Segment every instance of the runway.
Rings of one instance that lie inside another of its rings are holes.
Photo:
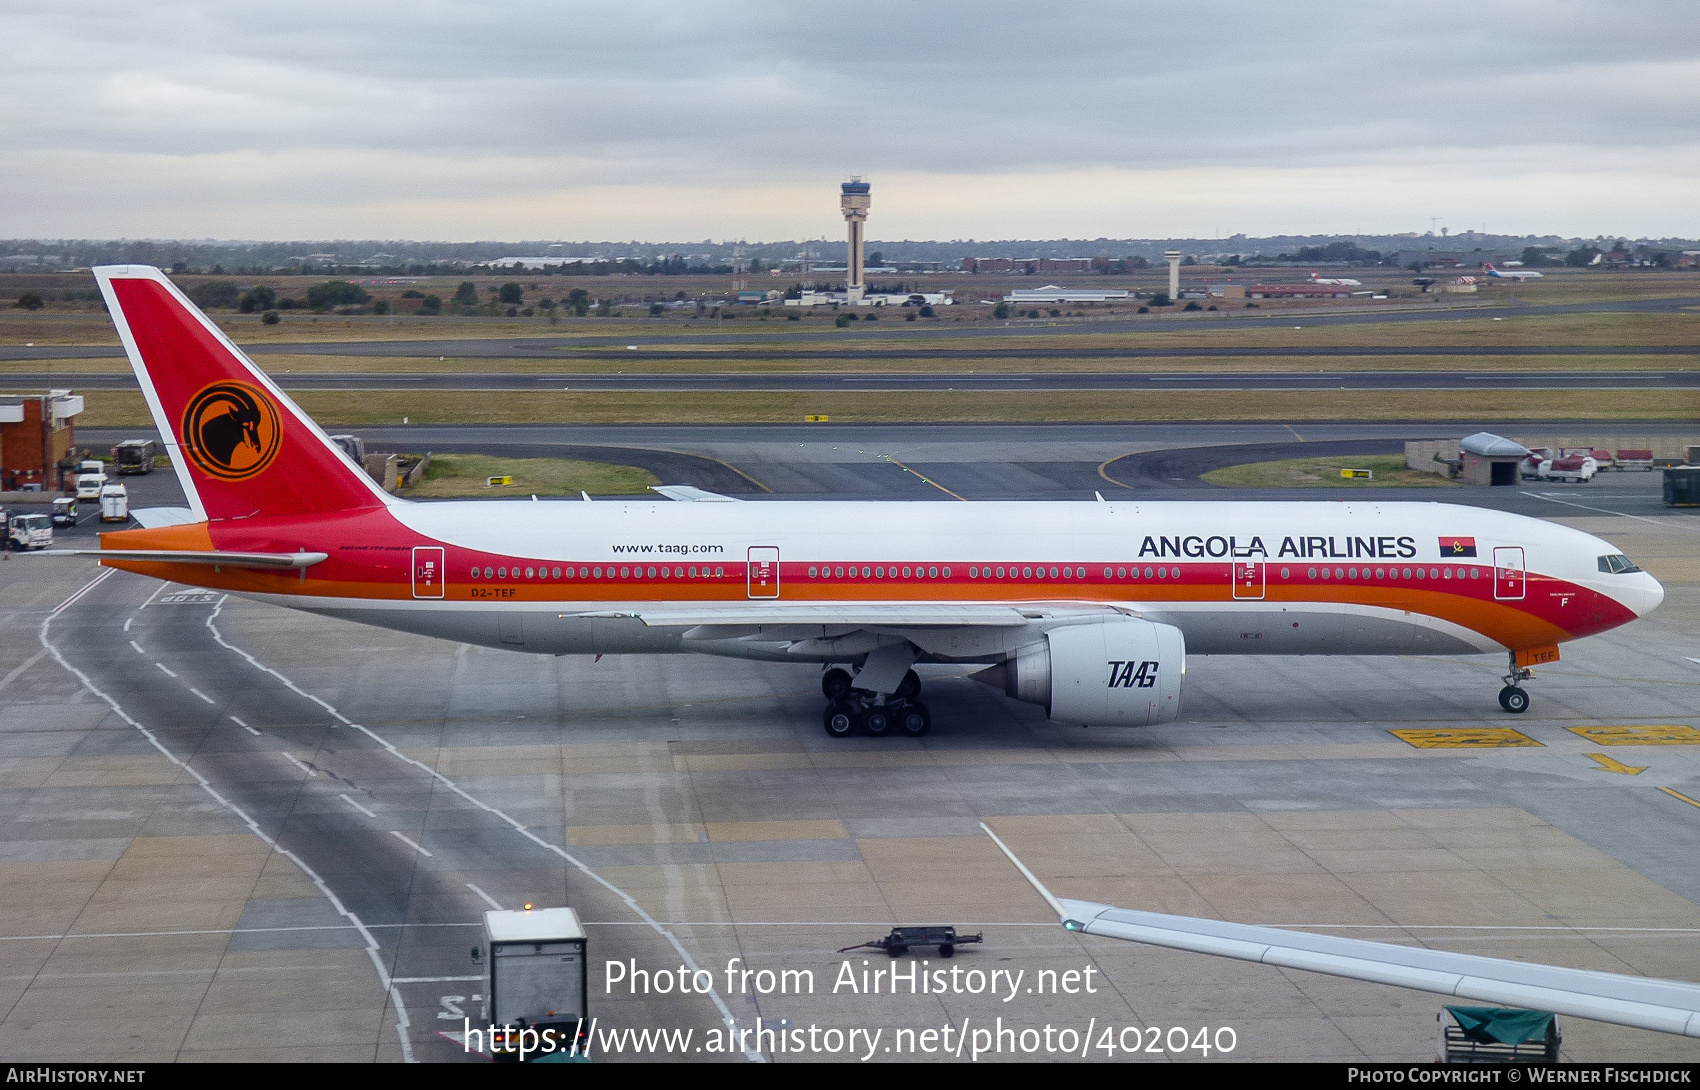
[[[520,392],[550,390],[817,392],[825,391],[960,390],[1054,392],[1108,390],[1432,390],[1595,390],[1658,389],[1678,391],[1700,390],[1700,371],[1320,371],[1305,372],[1119,373],[1081,372],[883,373],[571,373],[270,373],[271,379],[286,390],[395,391],[399,390]],[[0,386],[22,390],[63,385],[78,390],[139,389],[133,374],[122,372],[52,373],[0,373]]]
[[[1603,534],[1664,580],[1671,600],[1648,620],[1574,645],[1533,683],[1535,708],[1512,723],[1531,746],[1417,749],[1389,729],[1476,731],[1508,726],[1491,699],[1502,663],[1484,659],[1208,658],[1189,660],[1182,720],[1148,732],[1065,729],[944,667],[928,673],[935,732],[922,740],[826,738],[813,669],[702,658],[524,656],[403,636],[113,573],[68,558],[15,556],[0,568],[0,735],[0,1053],[28,1058],[462,1060],[438,1029],[459,1028],[479,989],[468,955],[479,912],[494,903],[573,903],[591,923],[593,965],[612,959],[673,968],[686,956],[715,971],[715,995],[633,995],[593,978],[593,1005],[610,1026],[661,1025],[704,1032],[726,1016],[850,1028],[957,1025],[1234,1028],[1237,1059],[1429,1060],[1438,997],[1063,933],[978,829],[986,819],[1065,896],[1597,968],[1700,980],[1700,812],[1659,787],[1700,799],[1700,746],[1613,747],[1639,775],[1611,774],[1587,755],[1599,745],[1569,729],[1607,724],[1700,724],[1700,668],[1687,661],[1700,628],[1700,555],[1693,517],[1648,504],[1629,474],[1581,487],[1445,490],[1444,498],[1516,503]],[[977,497],[1041,495],[1095,502],[1079,470],[1132,450],[1305,447],[1279,425],[369,429],[368,442],[431,448],[656,449],[732,467],[771,488],[744,497],[947,497],[913,471]],[[1106,987],[1090,996],[864,995],[831,991],[843,948],[897,923],[950,923],[986,934],[956,965],[1095,970]],[[1567,1059],[1695,1059],[1697,1042],[1567,1020]],[[814,972],[810,994],[738,994],[722,971],[732,957],[751,967]],[[1448,424],[1307,427],[1309,443],[1389,443]],[[137,506],[179,502],[172,473],[127,478]],[[608,1051],[598,1061],[669,1057]],[[61,544],[93,542],[89,524]],[[95,445],[121,434],[80,430]]]

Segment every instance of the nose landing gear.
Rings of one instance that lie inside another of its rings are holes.
[[[1499,694],[1499,704],[1508,713],[1519,714],[1526,712],[1530,704],[1530,695],[1518,683],[1534,678],[1533,671],[1527,667],[1518,666],[1516,652],[1511,652],[1509,672],[1502,678],[1506,683]]]
[[[852,674],[836,667],[823,674],[821,688],[829,702],[823,714],[823,726],[827,734],[836,738],[848,737],[860,731],[875,737],[893,734],[919,738],[930,731],[931,722],[929,710],[918,698],[922,686],[919,678],[912,669],[906,673],[892,694],[887,695],[855,687]]]

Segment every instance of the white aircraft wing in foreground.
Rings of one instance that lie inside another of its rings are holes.
[[[1550,1012],[1691,1037],[1700,1037],[1700,984],[1545,965],[1199,918],[1135,910],[1055,897],[988,826],[981,826],[1054,910],[1065,928],[1072,931],[1408,988],[1489,1003]]]

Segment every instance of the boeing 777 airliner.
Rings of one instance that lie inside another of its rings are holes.
[[[1475,507],[1407,502],[734,502],[689,488],[666,490],[683,500],[410,502],[385,493],[155,267],[111,266],[94,270],[190,507],[147,516],[144,528],[102,534],[102,564],[344,619],[490,647],[546,654],[691,653],[822,665],[828,733],[926,733],[930,720],[913,664],[985,664],[978,677],[1070,724],[1141,726],[1175,719],[1188,654],[1505,654],[1510,662],[1499,702],[1510,713],[1527,709],[1530,667],[1558,659],[1560,643],[1624,625],[1661,604],[1663,588],[1606,541],[1560,525]]]

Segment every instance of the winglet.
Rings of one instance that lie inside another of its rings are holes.
[[[1065,926],[1072,922],[1070,915],[1065,909],[1062,903],[1012,851],[985,822],[981,822],[980,826],[1024,877],[1045,900]]]

